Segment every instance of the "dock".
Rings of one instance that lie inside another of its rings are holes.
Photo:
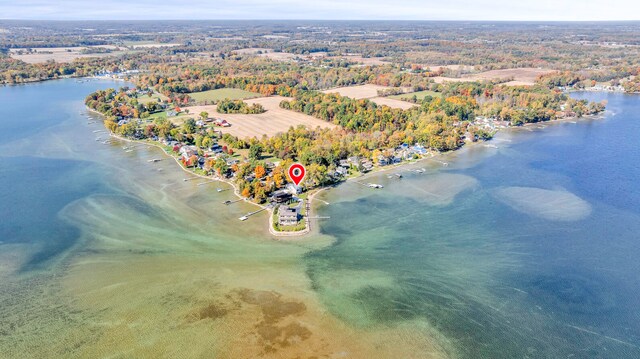
[[[261,212],[267,209],[266,208],[266,207],[255,211],[247,213],[247,214],[239,218],[240,221],[244,221],[248,219],[251,216]]]
[[[239,202],[239,201],[243,201],[246,199],[242,198],[239,198],[241,199],[232,200],[234,201],[230,200],[229,200],[222,202],[223,204],[228,205]]]

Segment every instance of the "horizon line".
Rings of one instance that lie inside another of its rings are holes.
[[[153,19],[93,19],[89,18],[85,19],[44,19],[32,18],[4,19],[0,18],[0,21],[41,21],[60,22],[105,21],[145,21],[149,22],[154,21],[183,21],[187,22],[206,21],[326,21],[349,22],[385,21],[390,22],[483,22],[500,22],[523,23],[561,23],[565,22],[578,23],[593,22],[593,23],[616,22],[640,22],[640,18],[632,20],[626,19],[604,19],[595,20],[591,19],[583,20],[515,20],[493,19],[308,19],[304,18],[298,19],[259,19],[255,18],[223,19],[218,18],[204,19],[165,19],[161,18]]]

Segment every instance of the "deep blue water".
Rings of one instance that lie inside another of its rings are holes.
[[[351,199],[340,201],[341,188],[326,197],[329,202],[336,201],[321,211],[332,219],[321,224],[322,231],[337,238],[333,246],[307,256],[308,273],[333,313],[362,326],[386,326],[417,319],[426,320],[451,340],[458,354],[468,358],[636,358],[640,357],[640,184],[638,139],[640,135],[640,97],[620,94],[580,93],[573,96],[595,100],[608,99],[608,113],[604,119],[553,124],[541,129],[512,132],[493,141],[500,149],[475,148],[461,151],[450,160],[450,166],[422,175],[407,172],[402,180],[388,179],[386,175],[373,177],[371,181],[385,184],[385,189],[377,192],[355,185],[347,185],[341,190],[360,193]],[[585,217],[571,221],[553,220],[515,209],[496,198],[496,191],[506,187],[530,187],[571,193],[589,205],[592,211]],[[478,185],[458,194],[452,204],[438,205],[422,200],[421,188],[429,188],[430,175],[436,172],[474,177]],[[392,277],[397,286],[389,287],[372,284],[350,293],[338,295],[322,280],[336,270],[381,272]],[[353,305],[366,308],[363,314],[353,313]]]

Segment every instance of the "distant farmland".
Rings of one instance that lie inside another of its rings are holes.
[[[222,89],[208,90],[210,91],[197,92],[189,94],[192,99],[198,103],[204,103],[205,101],[208,103],[214,103],[225,99],[236,100],[241,100],[255,98],[263,96],[257,93],[256,93],[234,88],[220,88]]]
[[[410,93],[395,95],[387,97],[389,98],[399,100],[408,100],[414,97],[415,96],[419,101],[423,100],[426,96],[437,97],[441,97],[442,95],[441,93],[425,90],[427,91],[421,91]]]

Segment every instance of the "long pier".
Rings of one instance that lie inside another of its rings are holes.
[[[222,202],[223,204],[228,205],[241,201],[242,201],[246,200],[243,198],[239,198],[241,199],[232,200],[234,201],[230,200],[229,200]]]
[[[267,209],[266,207],[265,207],[258,210],[251,212],[250,212],[243,216],[239,218],[239,220],[244,221],[248,219],[248,217],[249,217],[256,214],[261,212]]]

